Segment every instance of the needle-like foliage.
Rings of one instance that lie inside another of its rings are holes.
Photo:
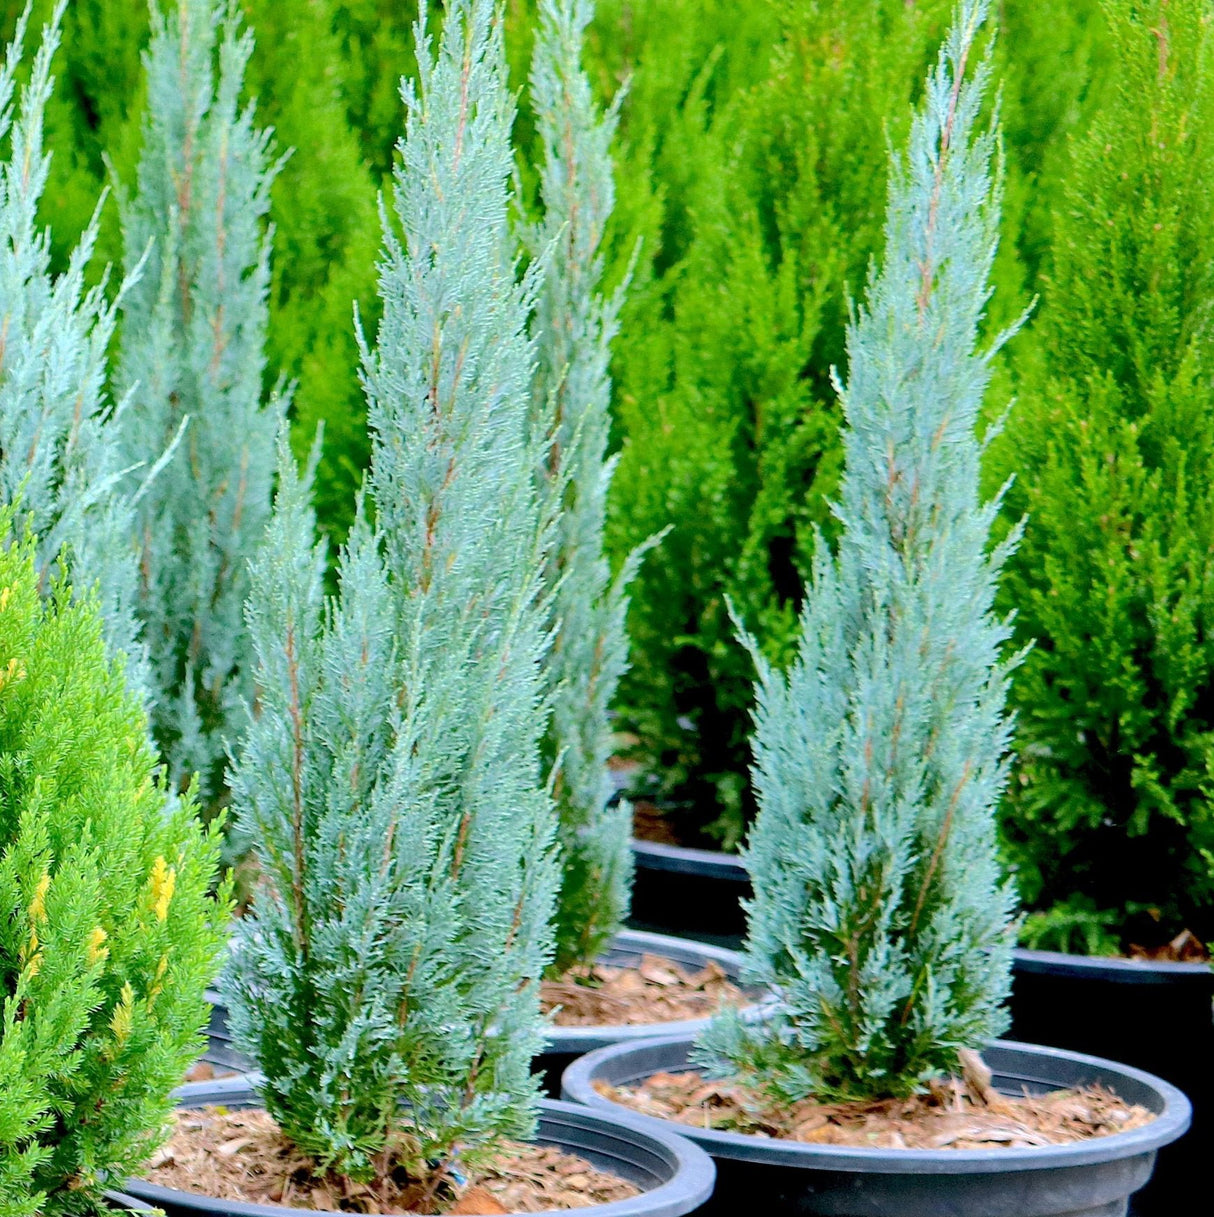
[[[175,0],[167,14],[153,9],[151,42],[145,56],[149,100],[135,194],[122,209],[126,259],[132,265],[152,246],[145,273],[123,301],[119,384],[132,400],[122,419],[125,450],[131,462],[155,459],[187,423],[178,450],[142,500],[138,522],[142,551],[141,611],[156,686],[153,727],[175,783],[198,771],[205,801],[214,802],[222,790],[226,740],[237,736],[250,683],[251,654],[242,608],[248,587],[247,561],[265,526],[271,506],[275,438],[283,407],[263,402],[270,236],[264,225],[275,168],[269,165],[269,134],[256,128],[252,106],[241,107],[240,92],[253,38],[241,28],[236,0]]]
[[[96,586],[106,639],[113,653],[126,655],[130,683],[142,696],[146,676],[135,611],[138,575],[133,536],[134,505],[126,488],[118,485],[122,471],[117,424],[105,393],[106,353],[116,317],[101,288],[86,289],[85,277],[97,235],[97,214],[72,253],[62,276],[50,273],[50,233],[38,224],[37,211],[46,186],[51,159],[43,144],[44,117],[52,89],[51,62],[58,45],[62,3],[46,28],[28,80],[18,94],[16,81],[27,25],[28,7],[0,68],[0,148],[0,219],[0,503],[19,503],[24,522],[38,540],[38,560],[43,589],[48,589],[64,553],[70,554],[75,582],[83,590]]]
[[[1074,151],[1068,175],[1058,190],[1053,245],[1039,318],[1019,366],[1022,404],[996,452],[1001,467],[1018,472],[1009,501],[1010,514],[1030,514],[1024,543],[1009,567],[1005,597],[1019,609],[1018,633],[1040,639],[1013,685],[1025,758],[1007,801],[1004,828],[1026,903],[1038,914],[1028,921],[1034,943],[1058,949],[1123,950],[1135,942],[1155,946],[1187,928],[1207,940],[1214,934],[1214,561],[1209,542],[1214,528],[1214,212],[1214,27],[1206,0],[1111,0],[1104,6],[1114,53],[1108,77],[1112,95]]]
[[[991,550],[988,534],[998,503],[980,501],[978,423],[991,355],[976,349],[995,249],[999,210],[991,163],[997,135],[977,127],[990,61],[972,64],[989,0],[963,0],[911,130],[908,156],[892,166],[883,263],[848,331],[849,381],[839,389],[846,422],[837,556],[818,550],[796,658],[786,675],[769,667],[751,642],[759,672],[753,771],[761,807],[746,850],[756,894],[749,910],[748,959],[752,978],[780,986],[785,1003],[775,1018],[756,1024],[725,1018],[707,1034],[705,1052],[776,1098],[894,1096],[911,1092],[932,1074],[955,1069],[961,1048],[979,1048],[1002,1030],[1010,969],[1012,891],[999,876],[994,812],[1007,779],[1010,720],[1004,709],[1009,665],[1000,655],[1010,628],[992,614],[996,578],[1011,542]]]
[[[529,1065],[543,1038],[537,986],[551,955],[551,917],[557,880],[551,800],[542,783],[540,744],[546,719],[541,671],[551,611],[543,590],[553,514],[538,485],[547,442],[532,418],[533,349],[526,330],[534,286],[517,282],[508,214],[513,106],[506,82],[500,22],[492,0],[461,0],[448,6],[438,47],[418,22],[419,89],[403,86],[407,117],[380,275],[383,316],[374,350],[364,345],[363,367],[373,438],[371,477],[378,531],[360,519],[340,556],[340,595],[326,606],[308,496],[283,453],[276,513],[255,568],[247,612],[257,653],[257,708],[234,774],[234,802],[262,865],[264,881],[239,929],[228,977],[233,1031],[263,1071],[265,1104],[289,1136],[329,1171],[362,1178],[395,1161],[425,1184],[424,1204],[442,1195],[455,1154],[472,1161],[502,1135],[526,1135],[533,1126],[536,1087]]]
[[[172,1091],[199,1050],[208,1008],[203,996],[227,932],[228,900],[209,895],[218,862],[218,831],[201,829],[191,800],[167,797],[155,774],[143,710],[124,685],[122,664],[107,657],[95,599],[73,601],[66,583],[40,595],[35,538],[11,539],[12,511],[0,508],[0,936],[0,1216],[77,1217],[101,1213],[103,1187],[137,1170],[166,1134]]]
[[[607,765],[614,749],[609,711],[628,656],[626,588],[647,545],[633,551],[614,578],[604,548],[605,507],[616,460],[607,453],[611,419],[610,343],[616,332],[621,295],[602,295],[602,242],[615,197],[610,148],[617,111],[600,112],[581,64],[586,30],[593,14],[593,0],[541,0],[530,90],[543,157],[540,186],[545,218],[531,234],[532,251],[544,269],[533,327],[538,361],[533,404],[541,424],[552,429],[553,443],[545,480],[564,500],[548,574],[557,627],[547,669],[554,711],[544,747],[558,811],[562,882],[557,908],[555,972],[592,959],[617,929],[627,910],[632,871],[630,846],[631,808],[626,802],[608,806],[612,788]]]

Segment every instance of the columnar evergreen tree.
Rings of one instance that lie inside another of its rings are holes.
[[[545,218],[532,234],[532,250],[544,269],[534,326],[538,359],[533,405],[554,441],[545,479],[564,501],[548,577],[558,626],[547,668],[554,712],[544,747],[559,816],[562,883],[557,907],[555,971],[592,959],[617,929],[627,909],[631,872],[631,806],[607,806],[613,789],[607,766],[613,747],[609,710],[627,660],[626,587],[639,562],[640,550],[633,550],[614,579],[603,545],[607,497],[615,462],[607,456],[610,422],[609,345],[616,331],[620,297],[601,295],[602,242],[614,195],[610,149],[616,112],[599,113],[581,64],[585,31],[593,11],[593,0],[541,0],[530,94],[544,155],[540,184]]]
[[[1007,1024],[1000,1006],[1009,989],[1013,892],[999,877],[995,809],[1007,778],[1010,720],[1004,711],[1009,664],[1000,655],[1010,627],[992,614],[995,582],[1009,544],[990,549],[989,531],[998,503],[980,501],[978,424],[991,353],[977,349],[1000,213],[990,165],[997,134],[977,128],[990,59],[972,65],[989,0],[963,0],[911,130],[908,156],[892,166],[883,267],[870,278],[867,302],[848,330],[848,384],[839,388],[846,423],[837,556],[818,550],[795,658],[786,675],[770,667],[749,640],[759,669],[754,772],[761,807],[746,849],[756,893],[749,910],[748,961],[753,978],[780,986],[785,1004],[773,1019],[750,1025],[733,1016],[714,1025],[706,1050],[775,1098],[895,1096],[912,1092],[927,1076],[956,1068],[959,1048],[979,1048]]]
[[[27,23],[22,19],[0,70],[0,143],[8,141],[0,166],[0,363],[0,503],[20,502],[20,512],[38,542],[38,559],[43,586],[48,588],[64,554],[70,552],[76,581],[83,590],[96,584],[107,642],[114,653],[126,655],[131,685],[143,694],[146,675],[135,615],[138,575],[133,536],[134,506],[131,495],[118,485],[122,471],[117,421],[105,394],[106,352],[116,318],[101,289],[87,290],[84,282],[97,234],[96,213],[61,276],[50,273],[49,233],[37,224],[37,211],[48,177],[50,158],[43,145],[44,117],[52,89],[50,67],[59,39],[60,3],[46,28],[28,80],[17,99],[15,82]]]
[[[131,462],[160,453],[186,423],[179,450],[142,500],[139,522],[143,573],[141,608],[157,692],[152,726],[175,781],[199,771],[205,799],[214,802],[222,788],[225,737],[235,737],[250,683],[250,648],[241,610],[248,587],[247,559],[270,514],[275,436],[283,406],[265,403],[263,387],[270,237],[264,224],[275,167],[268,164],[269,134],[255,127],[252,106],[241,108],[240,93],[253,38],[241,29],[236,0],[178,0],[169,13],[153,12],[151,42],[146,55],[148,106],[136,194],[123,209],[127,264],[134,264],[152,244],[146,272],[122,302],[122,339],[118,381],[132,401],[122,420],[125,449]]]
[[[1049,946],[1116,950],[1155,934],[1157,942],[1187,927],[1208,940],[1214,930],[1214,620],[1214,565],[1209,540],[1214,527],[1214,215],[1208,194],[1214,175],[1214,37],[1205,0],[1112,0],[1105,6],[1114,44],[1113,97],[1076,149],[1057,209],[1053,250],[1035,339],[1019,362],[1022,403],[999,452],[1001,468],[1018,470],[1009,511],[1031,515],[1025,541],[1009,570],[1006,599],[1019,607],[1018,632],[1040,639],[1014,685],[1025,759],[1007,802],[1004,828],[1029,906],[1053,915],[1033,920]]]
[[[541,670],[551,611],[542,590],[554,512],[536,485],[547,446],[530,414],[534,350],[526,332],[534,287],[516,282],[508,212],[513,112],[494,0],[450,3],[437,51],[419,20],[420,90],[401,86],[408,112],[379,277],[384,312],[374,350],[364,348],[363,369],[373,433],[372,490],[379,533],[358,521],[340,558],[340,598],[325,606],[306,493],[284,458],[274,519],[254,571],[248,614],[257,653],[258,717],[248,731],[234,775],[234,802],[261,861],[264,882],[239,930],[228,976],[233,1031],[265,1075],[264,1102],[288,1135],[329,1171],[365,1178],[388,1158],[403,1162],[436,1196],[456,1153],[473,1160],[500,1135],[525,1135],[532,1126],[535,1089],[529,1062],[542,1040],[537,983],[551,956],[551,917],[558,874],[552,843],[555,817],[542,781],[539,747],[545,724]]]
[[[634,663],[622,683],[621,716],[642,740],[642,761],[663,782],[662,795],[689,808],[679,819],[685,833],[732,846],[754,810],[745,776],[753,665],[735,637],[724,602],[731,597],[774,662],[785,662],[795,647],[797,620],[817,527],[831,528],[826,502],[838,483],[841,452],[828,370],[844,356],[845,285],[861,281],[868,261],[879,247],[888,137],[899,138],[903,117],[945,29],[949,0],[842,5],[801,1],[754,8],[730,53],[746,62],[750,79],[731,81],[734,63],[697,62],[676,116],[625,109],[620,179],[631,183],[661,172],[653,186],[667,195],[661,228],[647,238],[636,290],[625,305],[614,365],[623,448],[613,492],[611,544],[617,558],[654,530],[672,523],[672,533],[636,579],[630,617]],[[737,5],[708,7],[725,26],[736,20]],[[627,142],[646,137],[639,165]],[[892,116],[890,133],[872,115]]]
[[[208,1007],[203,995],[227,932],[228,900],[209,896],[218,863],[218,831],[201,829],[191,801],[167,798],[156,776],[142,708],[125,687],[121,663],[107,657],[95,599],[73,601],[65,582],[41,596],[34,536],[12,540],[13,511],[0,508],[0,767],[0,1213],[5,1217],[78,1217],[103,1211],[102,1189],[137,1169],[164,1137],[173,1104],[169,1094],[199,1050]]]

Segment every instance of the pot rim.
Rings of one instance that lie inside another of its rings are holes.
[[[1160,1097],[1160,1109],[1154,1120],[1140,1128],[1064,1145],[986,1150],[890,1149],[820,1145],[695,1127],[637,1113],[597,1093],[592,1084],[597,1070],[606,1061],[651,1048],[682,1047],[691,1043],[690,1037],[655,1037],[648,1042],[606,1046],[571,1063],[562,1077],[562,1096],[597,1110],[609,1110],[639,1117],[647,1129],[674,1129],[719,1158],[811,1169],[859,1173],[956,1175],[1047,1170],[1098,1164],[1152,1152],[1182,1136],[1191,1123],[1191,1102],[1178,1088],[1144,1071],[1093,1056],[1006,1040],[996,1041],[989,1047],[1042,1070],[1052,1060],[1099,1068],[1151,1089]],[[1051,1083],[1046,1072],[1039,1080]]]
[[[1214,964],[1202,962],[1159,961],[1112,956],[1090,956],[1051,951],[1016,948],[1013,953],[1016,970],[1025,973],[1052,975],[1130,984],[1158,984],[1163,985],[1205,980],[1214,994]]]
[[[671,1131],[644,1126],[638,1118],[605,1117],[583,1105],[545,1098],[538,1105],[541,1126],[600,1130],[617,1139],[620,1132],[629,1134],[628,1144],[660,1157],[671,1170],[670,1178],[658,1186],[629,1199],[574,1209],[547,1209],[527,1217],[566,1217],[583,1213],[590,1217],[678,1217],[693,1212],[709,1198],[715,1185],[715,1164],[704,1150],[685,1137]],[[221,1200],[198,1193],[180,1191],[135,1178],[125,1181],[122,1192],[107,1193],[108,1200],[192,1207],[199,1214],[229,1217],[281,1217],[294,1213],[309,1213],[311,1217],[350,1217],[344,1213],[322,1210],[306,1210],[280,1205]],[[256,1073],[234,1078],[182,1085],[172,1093],[179,1107],[226,1100],[232,1102],[256,1097]]]
[[[685,874],[697,874],[711,879],[750,883],[749,873],[740,856],[720,851],[653,842],[631,837],[630,844],[634,856],[646,869]]]

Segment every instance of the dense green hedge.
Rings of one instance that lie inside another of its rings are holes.
[[[1214,48],[1207,6],[1199,0],[1110,5],[1115,51],[1108,102],[1082,138],[1054,191],[1056,223],[1037,322],[1015,358],[1020,400],[993,464],[1016,477],[1007,506],[1029,516],[1025,537],[1005,579],[1005,605],[1019,610],[1018,636],[1036,642],[1015,685],[1021,760],[1003,820],[1023,895],[1030,907],[1053,912],[1030,920],[1030,932],[1043,946],[1095,949],[1150,942],[1186,926],[1208,941],[1214,934],[1214,359],[1211,330],[1214,295]]]

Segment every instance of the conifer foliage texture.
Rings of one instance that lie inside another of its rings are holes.
[[[132,396],[122,429],[129,461],[146,461],[162,454],[186,424],[176,451],[141,503],[142,611],[157,693],[152,724],[175,781],[198,771],[208,801],[221,790],[226,738],[236,737],[250,676],[249,646],[242,608],[248,585],[247,560],[270,514],[275,439],[282,409],[263,403],[270,236],[263,228],[274,170],[268,163],[268,134],[255,128],[252,106],[241,107],[240,91],[253,40],[242,30],[235,0],[177,0],[167,13],[154,11],[146,61],[148,104],[136,192],[124,208],[123,227],[128,265],[148,254],[146,272],[123,301],[119,384]]]
[[[627,659],[626,588],[641,555],[634,550],[615,579],[603,547],[606,502],[615,463],[607,454],[611,417],[610,342],[616,329],[620,297],[601,294],[602,243],[614,196],[610,149],[616,113],[600,114],[581,63],[585,32],[593,12],[592,0],[541,0],[530,93],[544,156],[540,182],[545,219],[533,236],[533,251],[544,270],[534,324],[538,363],[533,403],[554,435],[548,482],[564,501],[549,576],[557,628],[546,670],[552,691],[553,714],[545,749],[558,811],[562,880],[557,909],[555,972],[592,959],[618,927],[627,908],[632,869],[630,845],[631,810],[627,802],[608,807],[612,786],[607,767],[614,747],[609,711]]]
[[[50,273],[50,234],[38,225],[37,213],[46,185],[51,160],[43,145],[44,118],[52,92],[51,61],[58,44],[62,4],[56,8],[19,97],[16,82],[27,22],[22,17],[0,70],[0,168],[0,445],[0,503],[19,503],[24,522],[37,538],[43,588],[48,587],[63,555],[70,554],[74,576],[82,591],[96,585],[106,639],[114,653],[124,653],[132,686],[142,693],[145,674],[135,614],[138,574],[133,535],[134,506],[130,494],[118,485],[122,470],[117,423],[105,393],[106,353],[116,317],[101,288],[86,289],[85,276],[98,232],[96,214],[60,276]]]
[[[996,504],[980,501],[978,422],[990,356],[975,349],[996,242],[998,203],[990,174],[995,132],[977,129],[989,60],[973,65],[988,0],[963,0],[911,130],[908,156],[892,166],[883,268],[870,279],[866,305],[848,328],[848,384],[839,390],[846,422],[837,557],[820,547],[801,624],[798,653],[786,675],[760,658],[753,773],[761,807],[746,850],[756,894],[749,910],[748,962],[754,978],[781,986],[785,1008],[769,1021],[748,1025],[733,1017],[713,1026],[704,1046],[772,1096],[865,1098],[909,1093],[933,1073],[956,1069],[958,1049],[983,1045],[1006,1025],[1000,1006],[1009,989],[1012,893],[999,876],[994,812],[1007,778],[1010,721],[1004,710],[1008,668],[1000,653],[1010,630],[991,613],[996,578],[1006,552],[987,543]]]
[[[170,805],[155,775],[142,708],[125,688],[121,664],[107,657],[94,598],[72,602],[67,585],[59,582],[49,597],[40,597],[32,536],[0,547],[0,1042],[0,1213],[5,1217],[73,1217],[100,1212],[102,1187],[135,1171],[161,1141],[173,1103],[168,1096],[196,1055],[208,1008],[203,996],[227,931],[228,901],[208,895],[218,864],[218,835],[200,827],[191,801],[177,798]],[[0,535],[9,538],[13,514],[0,510]]]
[[[1018,631],[1039,639],[1013,685],[1024,759],[1008,800],[1004,828],[1029,906],[1046,911],[1053,936],[1041,944],[1064,949],[1113,948],[1188,927],[1207,941],[1214,932],[1214,559],[1214,348],[1210,302],[1214,295],[1214,36],[1205,0],[1111,0],[1105,7],[1114,46],[1110,100],[1075,150],[1057,209],[1053,252],[1034,343],[1021,363],[1021,400],[998,456],[1017,476],[1008,507],[1030,516],[1024,543],[1010,566],[1006,595],[1019,609]]]
[[[265,1073],[264,1102],[288,1134],[326,1169],[353,1176],[370,1175],[385,1151],[438,1191],[455,1152],[473,1159],[500,1135],[527,1135],[536,1091],[529,1065],[543,1038],[537,986],[551,955],[550,921],[557,882],[552,807],[541,778],[540,743],[545,721],[540,666],[551,612],[542,595],[552,515],[536,484],[547,447],[530,413],[534,350],[526,332],[534,287],[517,282],[508,214],[513,106],[506,83],[501,31],[492,0],[450,3],[436,50],[422,20],[418,25],[419,90],[403,85],[407,117],[380,275],[383,316],[375,349],[364,349],[378,534],[358,522],[340,558],[340,598],[326,606],[307,495],[284,454],[275,516],[255,569],[248,613],[257,652],[258,718],[249,731],[234,777],[234,803],[261,860],[265,881],[239,930],[228,978],[234,1032]]]

